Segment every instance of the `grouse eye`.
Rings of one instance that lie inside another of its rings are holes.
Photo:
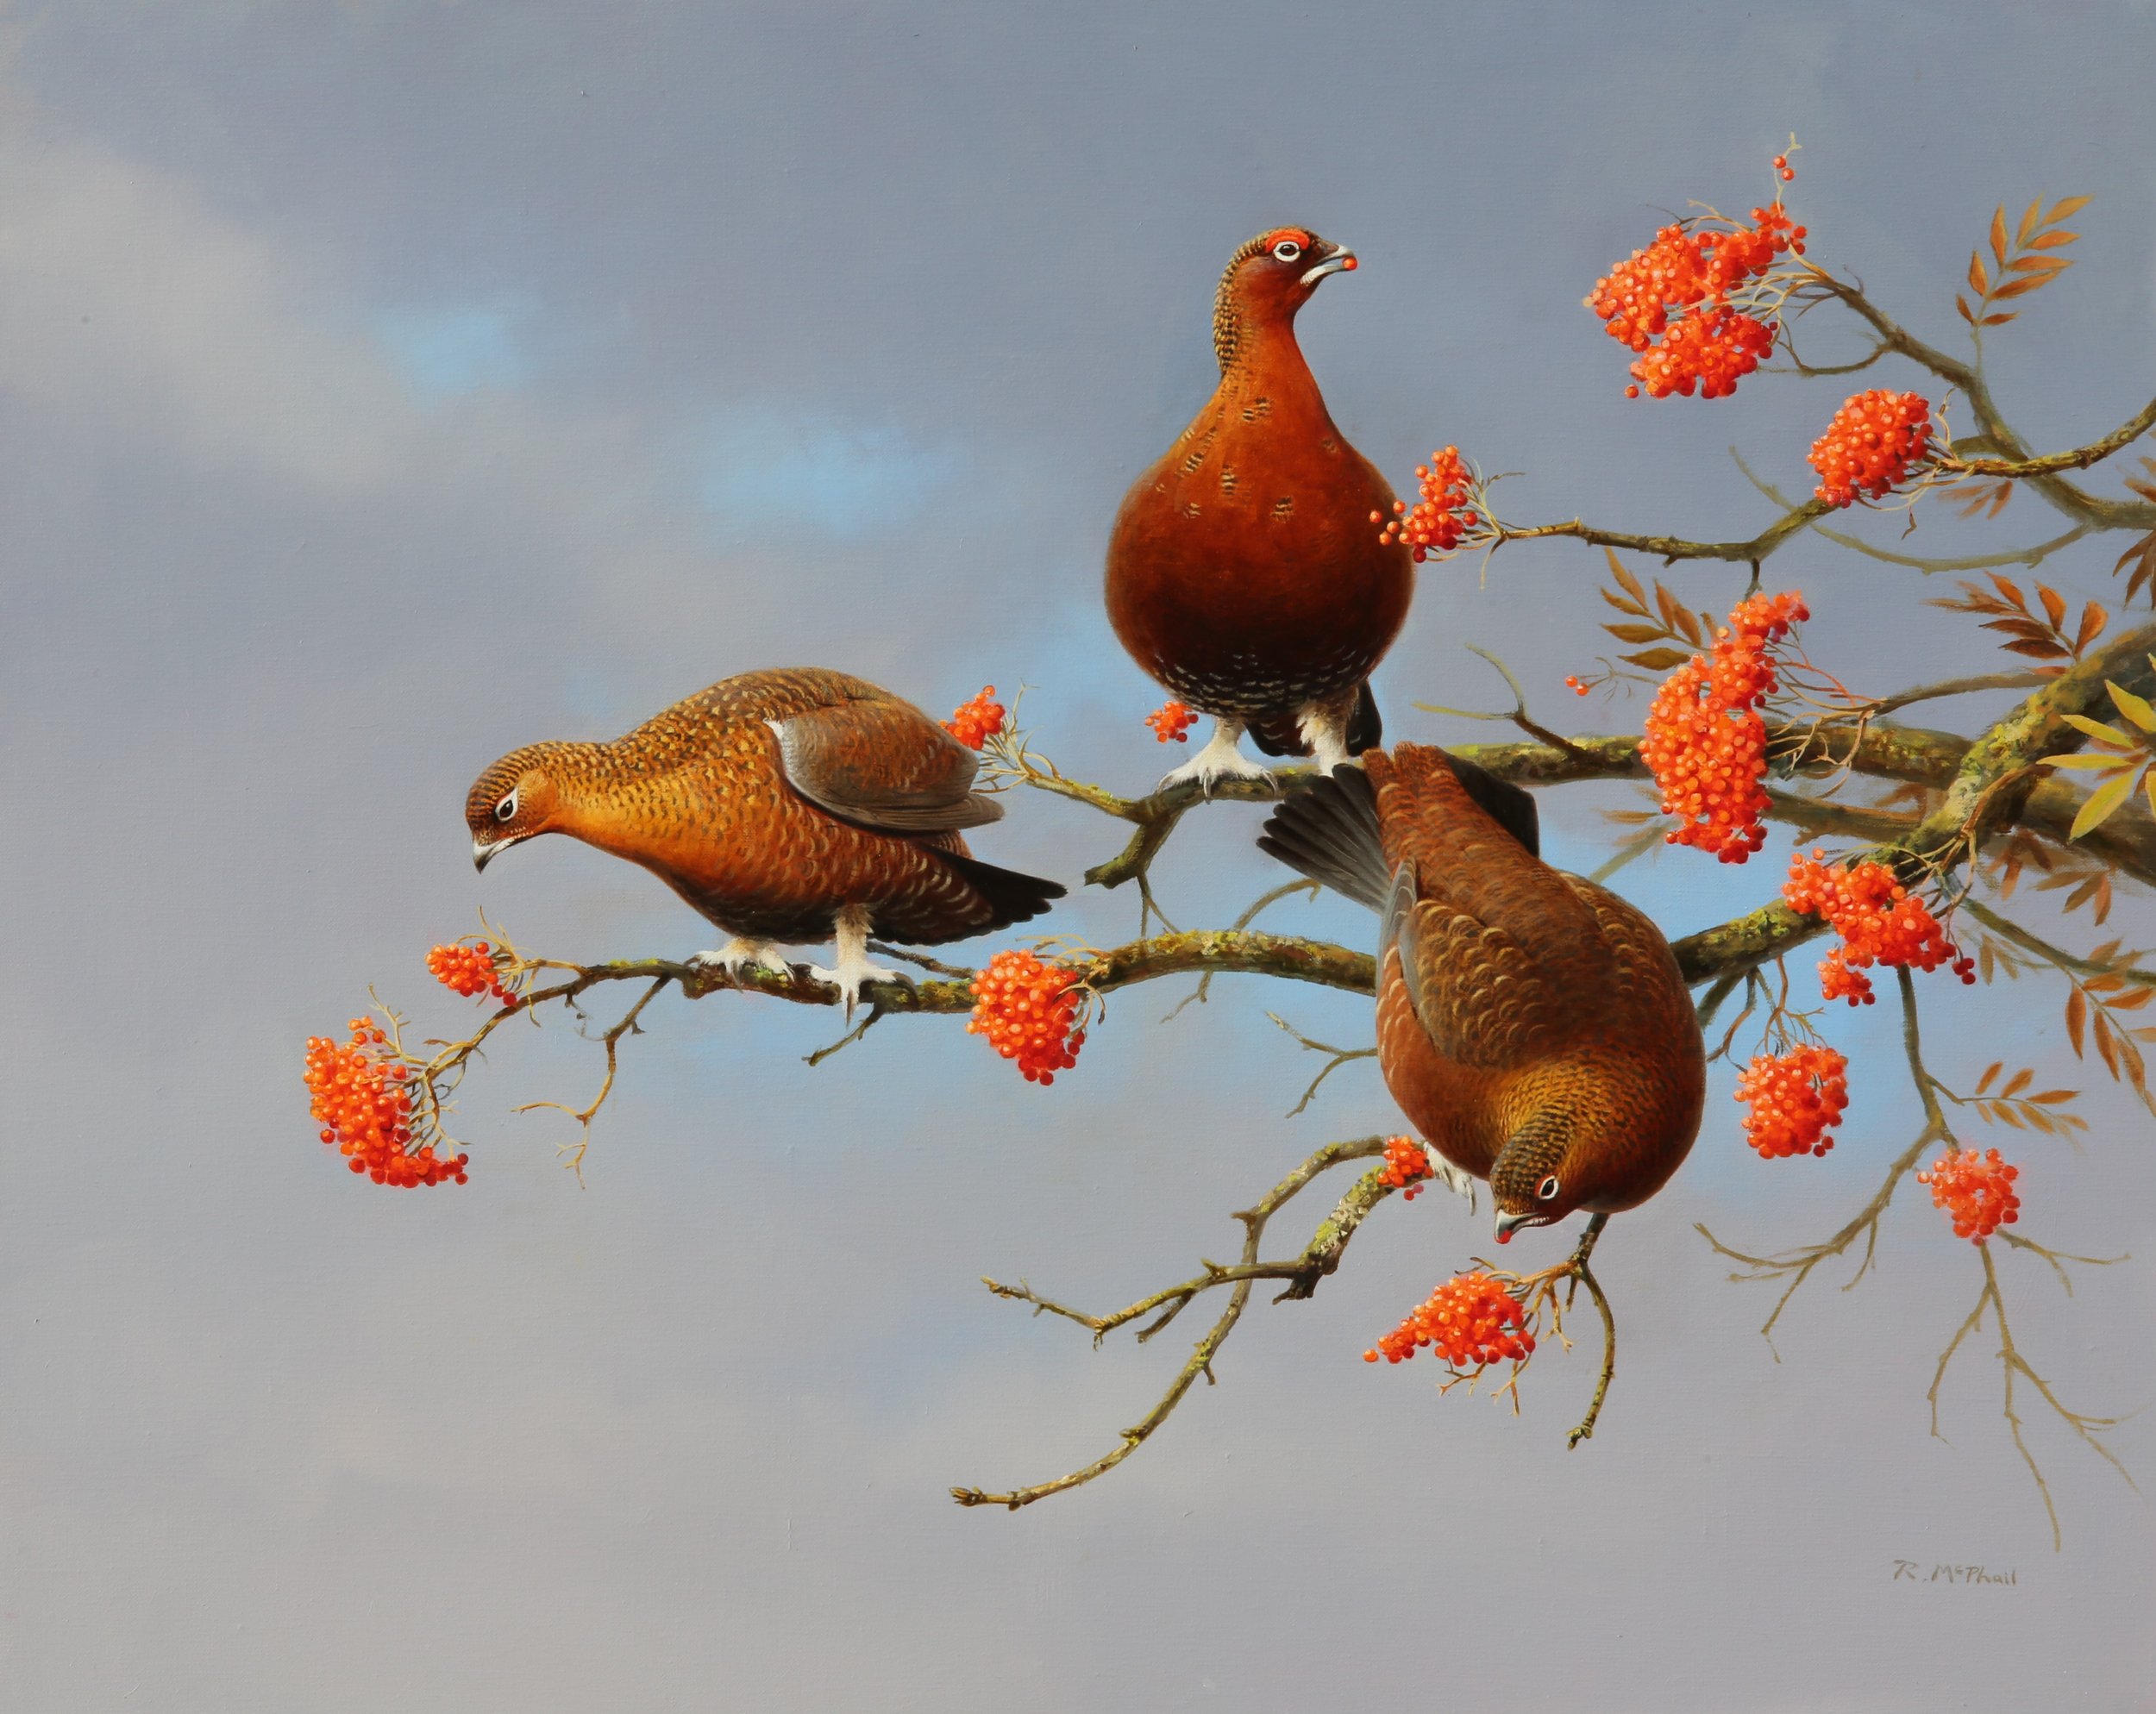
[[[1271,254],[1277,260],[1284,263],[1291,263],[1299,260],[1302,253],[1302,247],[1294,240],[1282,239],[1272,247]]]
[[[505,823],[514,819],[517,812],[517,792],[514,789],[498,802],[495,808],[494,814],[498,822]]]
[[[1545,1178],[1537,1186],[1537,1195],[1539,1199],[1545,1202],[1556,1199],[1561,1191],[1557,1176],[1551,1175]]]

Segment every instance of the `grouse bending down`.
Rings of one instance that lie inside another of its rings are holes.
[[[1445,1160],[1492,1185],[1500,1242],[1520,1227],[1550,1224],[1577,1208],[1602,1213],[1635,1207],[1658,1191],[1688,1155],[1702,1117],[1705,1066],[1701,1029],[1669,944],[1648,916],[1603,887],[1542,862],[1532,797],[1438,748],[1403,745],[1313,781],[1272,814],[1258,844],[1295,870],[1378,910],[1377,1032],[1380,1065],[1394,1099]]]
[[[466,814],[479,869],[505,848],[542,833],[561,832],[649,869],[733,939],[695,960],[736,973],[745,965],[785,968],[772,942],[837,941],[837,969],[812,973],[838,985],[849,1011],[864,981],[902,979],[867,960],[869,935],[928,946],[984,933],[1040,915],[1066,890],[1056,883],[987,865],[971,857],[960,831],[1000,818],[1000,804],[972,791],[978,759],[918,709],[868,682],[835,671],[805,668],[749,672],[710,685],[611,742],[541,742],[511,752],[485,771],[469,791]]]
[[[1380,718],[1366,679],[1402,628],[1413,591],[1412,552],[1403,541],[1382,542],[1371,515],[1393,516],[1393,491],[1335,427],[1294,335],[1294,316],[1326,276],[1357,266],[1352,251],[1298,228],[1265,232],[1235,252],[1219,283],[1213,321],[1219,386],[1174,445],[1129,491],[1115,522],[1106,559],[1106,599],[1113,629],[1135,660],[1177,697],[1218,721],[1209,743],[1162,783],[1269,775],[1237,749],[1246,728],[1266,754],[1315,754],[1321,773],[1380,741]]]

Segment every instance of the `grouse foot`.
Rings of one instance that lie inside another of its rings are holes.
[[[1240,723],[1217,719],[1210,740],[1188,761],[1163,776],[1156,790],[1164,791],[1176,785],[1194,782],[1208,796],[1216,783],[1224,779],[1262,779],[1278,785],[1278,777],[1271,769],[1241,754],[1238,743],[1244,727]]]

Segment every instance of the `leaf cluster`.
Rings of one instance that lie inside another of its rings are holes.
[[[1711,647],[1716,622],[1709,615],[1687,608],[1658,579],[1654,581],[1652,597],[1610,548],[1604,551],[1616,590],[1604,587],[1597,591],[1605,602],[1627,618],[1622,622],[1605,622],[1602,628],[1620,643],[1652,646],[1619,658],[1650,672],[1665,671],[1684,664],[1692,654]],[[1682,648],[1670,646],[1681,642],[1689,647]]]
[[[2109,611],[2095,601],[2086,603],[2071,634],[2065,627],[2070,604],[2059,591],[2039,582],[2035,587],[2041,616],[2030,608],[2028,597],[2015,580],[1996,572],[1987,574],[1990,590],[1974,581],[1961,582],[1961,597],[1934,598],[1927,604],[1948,610],[1988,616],[1982,628],[2003,634],[2007,640],[2000,645],[2008,651],[2050,664],[2035,669],[2049,677],[2067,670],[2063,663],[2078,661],[2086,647],[2102,633],[2109,621]]]
[[[1999,325],[2015,319],[2019,310],[1997,310],[1995,305],[2039,290],[2074,264],[2071,259],[2048,253],[2077,241],[2078,235],[2059,225],[2089,203],[2087,196],[2063,198],[2045,213],[2040,197],[2030,204],[2009,240],[2004,205],[1996,208],[1987,235],[1992,266],[1986,267],[1984,245],[1972,251],[1967,274],[1968,285],[1977,302],[1974,308],[1959,293],[1954,300],[1957,310],[1973,328]]]

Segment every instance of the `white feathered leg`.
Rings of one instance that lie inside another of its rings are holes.
[[[912,985],[910,979],[897,972],[871,964],[866,951],[871,927],[866,906],[848,904],[838,910],[835,928],[837,964],[834,969],[811,966],[811,976],[839,987],[846,1017],[850,1022],[862,985],[873,980]]]
[[[1241,754],[1238,742],[1245,729],[1243,723],[1224,718],[1217,719],[1210,739],[1188,761],[1163,776],[1156,789],[1163,791],[1182,783],[1195,782],[1207,793],[1222,779],[1249,779],[1277,781],[1273,770]]]

